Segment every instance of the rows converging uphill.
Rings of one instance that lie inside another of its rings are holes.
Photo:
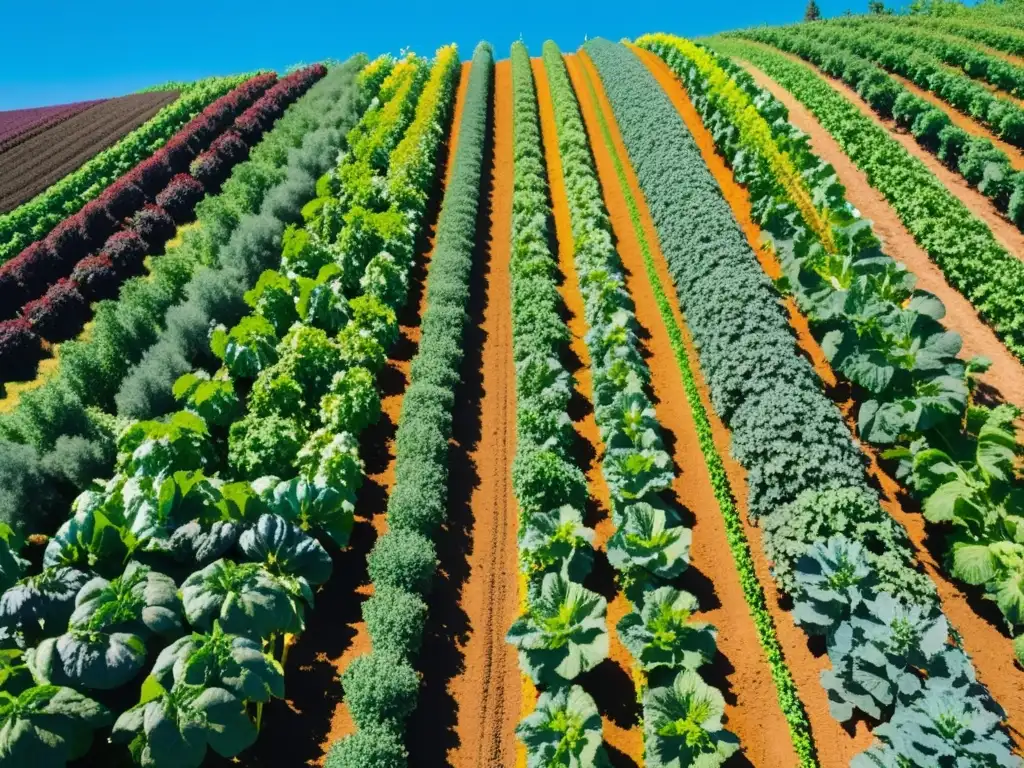
[[[119,113],[113,99],[0,116],[0,165],[62,130],[84,156],[40,158],[41,193],[0,220],[0,766],[211,766],[679,768],[733,765],[877,768],[1004,768],[1024,765],[1024,481],[1018,432],[1024,400],[1024,22],[996,4],[946,16],[868,17],[739,31],[696,41],[659,33],[616,44],[597,37],[569,55],[548,41],[537,58],[519,41],[504,61],[483,41],[465,63],[455,46],[295,69],[156,86],[129,99],[154,111],[85,135],[90,115]]]

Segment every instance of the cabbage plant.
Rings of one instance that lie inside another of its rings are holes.
[[[624,507],[620,515],[620,523],[607,545],[608,561],[615,569],[635,577],[641,572],[665,579],[673,579],[685,570],[689,562],[689,552],[692,536],[691,530],[680,525],[670,525],[667,511],[663,508],[640,501]]]
[[[564,505],[555,510],[537,512],[531,515],[519,539],[520,561],[531,580],[541,580],[548,572],[559,572],[572,581],[582,582],[592,568],[594,531],[584,525],[582,513],[570,505]]]
[[[254,379],[263,371],[271,367],[278,359],[276,348],[278,338],[276,330],[270,321],[258,315],[247,315],[229,330],[222,325],[215,326],[210,332],[210,346],[212,353],[222,360],[233,377],[244,379]]]
[[[670,487],[675,477],[672,459],[665,451],[652,447],[634,448],[611,449],[606,453],[603,464],[604,473],[614,499],[619,503],[646,499]]]
[[[66,631],[58,637],[45,639],[25,656],[36,680],[54,684],[101,690],[117,688],[134,678],[146,663],[146,639],[152,635],[171,637],[181,632],[181,608],[175,583],[171,578],[137,562],[131,562],[122,576],[111,581],[98,577],[87,582],[77,594],[75,608]]]
[[[213,463],[214,458],[206,422],[196,414],[188,411],[177,411],[164,421],[142,421],[134,422],[122,432],[118,440],[118,470],[129,477],[138,476],[163,479],[179,471],[192,471],[201,470]]]
[[[41,685],[28,688],[15,696],[6,690],[0,690],[0,762],[4,765],[40,768],[61,768],[68,762],[84,756],[91,746],[94,731],[109,724],[114,719],[106,707],[70,688],[51,685]]]
[[[295,524],[305,532],[318,531],[326,535],[341,549],[347,545],[354,520],[354,495],[344,488],[338,488],[328,485],[319,485],[301,477],[283,481],[270,475],[254,482],[253,487],[269,511]]]
[[[241,700],[248,702],[266,702],[272,697],[281,698],[284,694],[284,674],[281,665],[272,657],[263,652],[261,641],[224,632],[216,620],[209,633],[194,633],[180,638],[160,652],[154,664],[150,677],[164,689],[170,690],[179,683],[210,688],[222,688]]]
[[[185,615],[191,625],[202,630],[211,630],[214,621],[219,621],[224,631],[254,639],[265,638],[277,632],[295,632],[300,624],[289,590],[260,563],[237,564],[229,560],[221,559],[187,577],[180,588]]]
[[[517,725],[516,735],[526,748],[527,768],[603,768],[609,764],[602,742],[602,720],[593,699],[579,686],[567,686],[544,692],[540,696],[533,711]]]
[[[254,743],[258,734],[256,726],[246,713],[242,701],[223,688],[180,683],[167,690],[153,683],[148,694],[150,698],[127,710],[114,723],[110,741],[116,743],[126,743],[136,763],[149,768],[199,768],[209,747],[224,758],[232,758]]]
[[[540,592],[528,605],[525,614],[515,621],[507,634],[506,640],[519,650],[520,668],[537,684],[561,685],[576,678],[581,673],[593,668],[608,656],[609,641],[605,620],[607,603],[604,598],[557,573],[549,573],[543,579]]]
[[[690,593],[666,586],[653,590],[645,595],[642,608],[626,614],[617,625],[619,635],[641,669],[648,672],[659,667],[694,670],[711,661],[716,652],[717,630],[710,624],[693,620],[693,616],[699,608],[698,600]]]
[[[723,728],[724,698],[718,690],[706,684],[694,670],[682,670],[670,685],[648,689],[644,697],[645,764],[650,768],[714,768],[723,764],[739,747],[739,741],[735,735]]]
[[[33,646],[46,637],[54,637],[63,632],[74,609],[76,596],[89,577],[81,571],[68,567],[49,567],[37,574],[23,577],[0,596],[0,646],[9,647],[13,644],[23,649]]]
[[[793,618],[810,634],[827,635],[854,612],[865,601],[865,596],[874,592],[875,579],[862,546],[841,536],[834,536],[826,541],[818,541],[796,562]]]
[[[186,409],[201,417],[208,424],[224,427],[230,425],[238,413],[239,403],[232,380],[221,372],[213,379],[205,371],[199,370],[179,377],[175,382],[172,389],[173,396],[185,405]]]

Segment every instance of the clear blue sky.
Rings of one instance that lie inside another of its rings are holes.
[[[372,55],[407,48],[429,55],[442,43],[457,42],[464,57],[481,38],[492,42],[499,58],[507,57],[510,44],[521,37],[537,56],[545,39],[554,39],[564,51],[577,49],[587,35],[619,39],[657,30],[695,36],[761,23],[785,23],[801,19],[807,0],[634,0],[557,2],[553,0],[337,0],[330,2],[307,0],[224,2],[218,0],[12,0],[3,4],[4,35],[0,50],[0,110],[54,104],[124,94],[145,86],[169,80],[191,80],[211,74],[226,74],[260,68],[282,69],[291,64],[332,57],[342,59],[360,50]],[[848,8],[862,14],[868,0],[817,0],[824,15],[836,15]]]

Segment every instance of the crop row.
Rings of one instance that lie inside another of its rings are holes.
[[[766,29],[743,34],[749,37],[796,54],[852,87],[881,118],[893,118],[899,126],[908,130],[918,143],[985,196],[1019,228],[1024,229],[1024,172],[1015,171],[1005,153],[986,138],[972,135],[952,123],[948,114],[912,93],[874,64],[851,52],[811,39],[793,35],[792,30]]]
[[[831,23],[854,30],[859,35],[882,40],[890,40],[902,45],[908,45],[933,56],[948,65],[962,69],[970,77],[984,80],[996,88],[1010,93],[1019,98],[1024,96],[1024,69],[999,57],[980,51],[977,46],[923,29],[903,25],[889,24],[864,18],[840,18]]]
[[[1000,97],[965,75],[951,71],[940,62],[917,47],[900,44],[870,35],[862,35],[857,30],[833,25],[806,25],[786,29],[798,38],[809,39],[824,45],[849,51],[877,63],[887,70],[908,78],[922,88],[930,91],[953,107],[987,126],[1002,139],[1016,146],[1024,146],[1024,108],[1012,99]]]
[[[629,210],[633,230],[641,249],[645,272],[670,343],[694,422],[698,440],[715,497],[724,520],[726,535],[734,564],[739,574],[741,587],[771,673],[780,706],[789,728],[791,740],[802,766],[813,766],[818,764],[807,715],[783,653],[761,584],[755,569],[749,544],[731,485],[713,435],[711,425],[693,371],[693,365],[674,309],[661,276],[642,218],[641,205],[633,193],[625,165],[619,154],[604,109],[598,108],[596,112],[601,134],[612,158],[619,184]],[[595,105],[599,102],[588,67],[581,69]]]
[[[91,302],[116,296],[122,281],[144,272],[145,254],[160,255],[178,227],[192,220],[195,206],[207,193],[215,193],[234,167],[289,105],[327,72],[320,64],[296,72],[276,83],[273,74],[255,77],[210,106],[152,156],[116,182],[102,196],[56,227],[47,238],[26,248],[20,255],[0,266],[0,315],[9,314],[24,301],[19,319],[0,323],[0,363],[4,371],[1,381],[32,377],[43,352],[43,341],[60,342],[76,336],[88,318]]]
[[[404,766],[407,755],[404,742],[406,720],[416,706],[421,681],[414,666],[421,645],[427,611],[426,596],[431,589],[438,564],[434,540],[447,515],[449,442],[451,435],[456,386],[461,379],[462,343],[467,317],[473,253],[493,79],[493,54],[488,43],[480,43],[474,51],[461,119],[457,149],[441,209],[426,285],[419,346],[410,368],[410,382],[404,395],[395,442],[395,482],[387,503],[387,532],[378,538],[367,560],[375,595],[362,606],[372,650],[353,660],[342,676],[345,698],[357,731],[333,745],[326,764],[334,768],[357,768],[371,765]],[[423,97],[435,100],[435,109],[448,113],[458,72],[456,55],[451,47],[441,79]],[[422,215],[432,179],[426,167],[398,175],[403,185],[416,184],[416,202]],[[420,125],[424,141],[435,149],[441,145],[447,123],[436,114]],[[392,196],[399,201],[411,198],[399,190]],[[391,212],[400,213],[403,203]],[[395,224],[401,229],[401,214]]]
[[[833,667],[822,675],[835,715],[845,721],[856,708],[883,722],[874,735],[895,742],[898,754],[920,757],[914,750],[972,750],[984,744],[998,760],[1011,760],[1005,733],[998,728],[1002,710],[975,681],[969,658],[948,639],[951,633],[929,580],[913,567],[913,555],[904,533],[883,510],[863,474],[862,459],[836,407],[826,399],[814,370],[799,354],[775,293],[681,119],[644,66],[626,48],[594,40],[586,46],[600,72],[652,212],[680,301],[697,345],[714,406],[732,432],[732,453],[748,471],[751,513],[765,530],[766,550],[781,588],[793,598],[793,619],[811,635],[824,637]],[[964,731],[946,740],[934,735],[947,717],[970,719],[972,747],[961,741]],[[885,764],[896,759],[891,747],[878,745],[855,761],[862,765]]]
[[[0,519],[26,534],[51,530],[59,524],[71,499],[95,477],[108,475],[115,456],[108,414],[118,405],[127,416],[147,419],[174,408],[171,386],[177,377],[191,369],[191,361],[207,356],[206,337],[210,322],[236,323],[243,311],[242,295],[279,256],[285,222],[298,220],[300,207],[314,195],[315,178],[333,165],[345,134],[380,87],[380,78],[368,79],[358,73],[365,62],[358,57],[332,71],[297,102],[254,149],[247,161],[237,166],[219,195],[209,197],[198,206],[198,224],[185,234],[184,242],[150,263],[150,275],[131,279],[122,287],[119,299],[99,302],[89,335],[61,346],[59,364],[53,376],[34,391],[24,393],[16,409],[2,417],[0,447],[3,481],[0,485]],[[143,385],[127,388],[118,403],[115,397],[128,378]]]
[[[42,239],[61,221],[79,211],[85,204],[98,196],[119,177],[151,155],[187,122],[215,100],[250,79],[252,75],[209,78],[188,86],[177,100],[165,107],[146,123],[28,202],[0,217],[0,263],[9,260],[32,242]]]
[[[594,531],[582,523],[588,495],[586,478],[574,460],[572,448],[577,438],[568,411],[574,381],[562,362],[570,336],[560,313],[561,299],[558,290],[558,265],[549,245],[553,236],[547,177],[531,63],[526,47],[519,41],[511,48],[514,176],[510,266],[513,352],[515,364],[517,442],[512,478],[519,511],[518,534],[521,615],[512,626],[507,638],[518,650],[523,677],[546,690],[523,704],[532,708],[516,729],[526,748],[527,765],[547,765],[555,754],[582,765],[605,765],[601,719],[593,699],[581,686],[572,684],[577,676],[607,658],[606,600],[581,585],[592,567]],[[567,638],[563,649],[552,648],[556,633]],[[581,723],[579,732],[566,725],[573,722]]]
[[[957,532],[949,542],[947,565],[955,577],[985,588],[986,594],[997,603],[1010,629],[1024,623],[1024,594],[1017,586],[1024,574],[1015,556],[1015,515],[1008,501],[1021,491],[1012,462],[1017,451],[1013,421],[1019,412],[1013,406],[987,408],[971,401],[974,378],[986,363],[961,359],[962,338],[939,324],[946,311],[938,297],[914,287],[916,279],[904,266],[881,254],[881,246],[867,222],[854,217],[831,168],[810,151],[806,138],[785,121],[785,108],[741,70],[688,43],[672,38],[644,39],[684,78],[699,110],[718,128],[712,132],[719,150],[748,189],[761,226],[769,234],[785,275],[785,285],[796,297],[835,371],[855,385],[854,396],[859,402],[858,432],[864,441],[888,449],[885,457],[898,461],[896,472],[920,499],[926,519],[934,523],[950,523]],[[770,158],[781,154],[802,169],[796,178],[778,175]],[[782,219],[783,213],[801,197],[819,201],[818,210]],[[763,165],[736,156],[740,150],[765,160]],[[693,60],[702,66],[687,70]]]
[[[962,37],[1014,55],[1024,55],[1024,30],[1016,30],[1009,28],[1008,20],[1000,19],[1001,24],[997,26],[983,23],[976,23],[974,19],[960,18],[939,18],[927,16],[913,16],[907,21],[911,24]]]
[[[394,253],[343,257],[338,243],[296,226],[287,230],[281,255],[283,272],[267,270],[244,299],[252,311],[229,330],[219,325],[210,336],[210,350],[223,366],[212,376],[201,368],[178,379],[173,394],[185,407],[162,421],[128,422],[119,432],[117,475],[78,498],[74,515],[48,544],[43,573],[20,580],[7,594],[20,595],[59,579],[70,586],[58,599],[75,605],[69,621],[12,609],[6,594],[1,602],[8,639],[25,651],[18,673],[32,677],[12,714],[11,754],[28,754],[34,743],[15,723],[58,714],[81,732],[111,719],[100,701],[79,701],[96,712],[90,722],[51,711],[53,700],[115,689],[131,682],[146,664],[146,644],[175,639],[189,624],[195,631],[164,647],[143,686],[140,702],[117,717],[110,740],[129,744],[135,761],[148,765],[200,765],[208,747],[229,758],[255,741],[265,700],[283,694],[283,667],[289,645],[302,630],[314,587],[330,577],[331,561],[322,541],[345,547],[362,472],[357,435],[379,417],[380,407],[373,374],[384,362],[384,347],[398,335],[395,309],[387,300],[402,301],[403,256],[411,257],[418,216],[410,209],[408,223],[388,245]],[[376,194],[379,176],[366,178],[362,189],[343,186],[340,170],[317,183],[326,203],[351,209]],[[341,167],[388,155],[401,134],[391,141],[351,143]],[[404,83],[422,82],[419,61],[409,60],[391,71]],[[419,88],[394,89],[392,98],[415,102]],[[111,580],[94,578],[75,594],[82,573],[94,570]],[[90,739],[81,737],[72,744],[49,745],[80,752]],[[368,111],[368,123],[387,108]]]
[[[907,228],[942,271],[947,281],[968,299],[1011,351],[1019,358],[1024,358],[1024,305],[1021,298],[1021,286],[1024,282],[1024,265],[996,242],[990,230],[945,188],[926,167],[914,158],[892,137],[811,70],[765,48],[733,40],[716,40],[712,43],[715,50],[750,61],[788,90],[807,107],[894,208]]]

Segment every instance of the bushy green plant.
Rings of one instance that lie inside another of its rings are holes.
[[[592,698],[579,686],[568,686],[541,693],[533,711],[517,724],[516,735],[527,749],[527,768],[554,768],[559,765],[568,768],[603,768],[609,764],[602,742],[602,726],[600,714]]]
[[[437,566],[437,560],[433,543],[426,537],[413,531],[403,530],[392,530],[379,538],[368,558],[368,566],[370,578],[377,585],[390,585],[418,594],[425,594],[429,592],[434,573]]]
[[[342,675],[342,684],[346,701],[353,719],[358,726],[382,723],[399,729],[414,708],[420,684],[419,676],[406,659],[375,648],[372,653],[355,658]]]
[[[427,614],[427,605],[420,596],[397,587],[382,584],[376,587],[373,595],[362,604],[362,614],[374,651],[408,658],[416,656],[419,652]]]
[[[740,748],[736,736],[723,728],[724,700],[721,692],[704,683],[696,672],[683,669],[669,686],[649,689],[644,697],[645,718],[644,723],[646,764],[652,768],[684,768],[689,765],[711,768],[721,765]]]
[[[304,431],[298,421],[273,414],[262,416],[250,414],[231,425],[228,443],[228,464],[243,477],[253,479],[266,475],[288,475],[302,447]]]
[[[320,404],[323,421],[326,426],[336,432],[345,431],[358,434],[378,421],[381,413],[380,398],[373,375],[365,368],[354,366],[338,373],[333,377],[328,394],[323,397]]]
[[[625,615],[616,626],[619,635],[641,669],[648,672],[659,667],[694,670],[711,661],[716,652],[716,630],[712,625],[692,620],[693,614],[700,608],[697,599],[691,594],[666,585],[644,595],[642,606]]]
[[[408,753],[395,729],[389,725],[376,723],[368,723],[332,746],[327,756],[325,765],[329,768],[403,768],[407,763]]]

